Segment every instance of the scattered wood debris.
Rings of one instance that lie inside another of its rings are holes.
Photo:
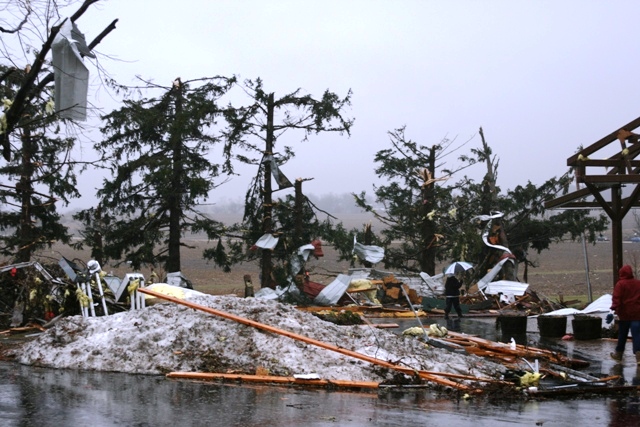
[[[457,348],[462,348],[465,352],[500,363],[506,368],[501,378],[483,378],[469,375],[411,369],[389,361],[385,361],[319,341],[308,338],[253,321],[224,313],[217,310],[165,296],[157,295],[162,298],[257,328],[282,335],[368,362],[400,373],[405,383],[409,377],[412,386],[429,382],[472,395],[482,394],[486,389],[496,393],[525,396],[529,398],[545,397],[564,394],[569,390],[584,390],[584,393],[630,391],[630,387],[609,386],[620,377],[614,376],[602,378],[591,377],[574,370],[587,367],[589,363],[583,360],[574,359],[553,351],[513,343],[509,344],[499,343],[470,335],[447,331],[438,339],[451,344]],[[270,376],[266,370],[256,370],[255,375],[232,373],[190,373],[178,372],[169,374],[170,377],[257,382],[283,384],[295,386],[337,387],[375,389],[382,387],[382,383],[372,383],[362,384],[356,381],[326,381],[319,378],[303,378]]]

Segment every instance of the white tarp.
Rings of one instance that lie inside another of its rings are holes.
[[[497,263],[488,273],[479,280],[477,284],[479,289],[484,292],[484,290],[489,283],[495,278],[500,271],[502,267],[510,258],[504,258]]]
[[[580,314],[603,313],[608,313],[612,304],[612,294],[605,294],[590,304],[582,310],[578,310],[573,308],[567,308],[561,309],[543,314],[544,315],[569,315]]]
[[[359,258],[363,260],[374,264],[380,262],[384,257],[384,248],[377,246],[359,244],[354,237],[354,247],[353,251]]]
[[[529,284],[514,281],[504,280],[498,280],[500,281],[489,282],[483,290],[484,294],[495,295],[499,295],[497,294],[520,296],[524,295],[529,286]]]
[[[429,292],[425,292],[426,290],[422,289],[422,285],[418,291],[419,296],[435,296],[443,294],[444,290],[444,285],[442,281],[443,274],[442,273],[432,276],[422,271],[419,275],[422,280],[425,284]]]
[[[333,282],[323,288],[314,300],[314,303],[325,306],[335,305],[344,294],[349,287],[352,277],[344,274],[339,274]]]
[[[256,241],[255,246],[256,246],[263,249],[267,249],[271,250],[274,249],[277,244],[279,240],[279,238],[267,233],[262,236]]]
[[[81,121],[86,120],[87,101],[89,72],[83,62],[82,55],[95,57],[89,50],[85,41],[84,36],[70,19],[66,19],[52,43],[52,63],[54,70],[54,81],[55,93],[54,98],[56,111],[63,118]]]

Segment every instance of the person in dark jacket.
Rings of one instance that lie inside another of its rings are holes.
[[[611,310],[615,312],[618,317],[618,341],[614,353],[611,353],[611,357],[617,361],[621,361],[623,356],[628,335],[630,330],[632,337],[632,346],[636,359],[636,363],[640,366],[640,280],[634,278],[632,268],[628,265],[624,265],[619,271],[619,279],[614,287]]]
[[[456,310],[459,318],[463,317],[462,310],[461,310],[459,297],[460,293],[460,288],[462,287],[462,283],[456,275],[450,275],[447,279],[445,283],[445,295],[446,299],[445,310],[445,314],[444,318],[448,320],[452,307]]]

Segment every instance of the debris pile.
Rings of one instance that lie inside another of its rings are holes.
[[[16,301],[29,302],[13,309],[14,332],[23,332],[17,313],[28,313],[31,323],[25,328],[32,328],[40,336],[16,348],[0,349],[0,356],[14,358],[22,363],[48,367],[150,374],[249,381],[259,380],[299,385],[368,387],[416,385],[475,393],[488,390],[508,394],[514,391],[537,392],[541,381],[550,378],[558,381],[557,388],[542,386],[547,394],[565,388],[568,377],[563,369],[584,368],[586,362],[571,359],[553,352],[511,344],[498,343],[450,331],[436,324],[412,328],[399,335],[379,329],[368,321],[361,308],[385,308],[417,317],[416,305],[436,314],[442,308],[430,304],[443,303],[436,297],[421,297],[413,279],[387,274],[372,279],[341,274],[332,284],[315,289],[316,298],[350,304],[348,310],[320,310],[308,306],[309,313],[273,299],[206,295],[183,287],[159,284],[149,287],[139,286],[144,279],[109,281],[95,270],[89,275],[78,274],[74,283],[53,277],[41,265],[23,265],[22,282],[17,281],[17,267],[4,268],[11,278],[8,286],[16,291],[9,296]],[[548,311],[557,307],[528,290],[506,302],[501,295],[486,295],[481,292],[461,298],[469,311],[476,303],[495,314],[513,311],[523,317]],[[602,386],[616,378],[599,379],[572,372],[572,380]],[[78,291],[83,289],[101,297],[89,309],[83,305]],[[151,289],[159,285],[182,291],[171,296]],[[145,302],[155,300],[157,304],[145,307]],[[38,319],[38,306],[46,319]],[[122,302],[129,295],[130,307]],[[431,290],[437,285],[424,281]],[[37,290],[48,298],[38,298]]]
[[[17,328],[32,323],[44,324],[63,312],[73,315],[79,313],[79,307],[74,285],[58,278],[64,272],[56,265],[42,265],[36,261],[12,264],[0,267],[0,329],[11,327]]]
[[[158,304],[144,308],[103,317],[70,317],[62,319],[52,328],[12,353],[20,363],[49,367],[151,374],[162,374],[174,371],[209,372],[252,375],[260,372],[275,376],[291,376],[297,374],[317,374],[320,378],[332,380],[391,382],[398,372],[286,337],[264,331],[175,304]],[[338,326],[284,304],[256,298],[243,299],[233,296],[205,296],[193,297],[192,302],[275,327],[391,364],[405,370],[408,378],[418,371],[430,372],[436,379],[450,375],[465,375],[460,384],[474,384],[473,379],[484,378],[496,379],[502,374],[503,366],[477,357],[454,353],[427,345],[412,337],[405,337],[366,326]]]
[[[178,378],[263,382],[303,386],[367,388],[418,386],[444,390],[453,390],[470,395],[481,393],[512,398],[556,395],[565,393],[569,386],[591,393],[628,392],[636,387],[610,385],[620,377],[595,378],[575,370],[589,366],[587,362],[542,349],[511,343],[501,343],[450,331],[436,324],[411,329],[400,335],[374,328],[365,320],[366,325],[339,326],[288,305],[265,299],[206,295],[193,291],[183,294],[184,300],[147,289],[140,290],[158,299],[172,301],[102,317],[75,316],[63,318],[32,341],[3,352],[21,363],[48,367],[146,374],[164,374]]]
[[[63,257],[58,264],[41,264],[35,261],[0,266],[0,331],[10,328],[15,331],[25,327],[40,328],[58,320],[61,316],[103,316],[144,306],[144,298],[137,293],[137,289],[153,282],[155,272],[147,283],[141,273],[126,273],[123,279],[104,273],[95,259],[90,261],[85,265],[80,265]],[[176,283],[180,288],[192,289],[190,282],[179,272],[167,274],[167,283]]]
[[[446,300],[442,294],[443,286],[439,277],[430,277],[423,273],[415,276],[400,276],[393,273],[370,269],[350,270],[350,275],[339,275],[335,281],[327,286],[311,281],[308,276],[299,278],[300,287],[307,300],[306,305],[328,305],[340,307],[353,306],[371,309],[375,308],[400,310],[410,312],[412,306],[419,306],[429,314],[443,314]],[[482,313],[495,315],[506,312],[518,312],[524,315],[537,315],[565,308],[570,302],[554,302],[540,296],[526,285],[522,285],[521,295],[509,293],[510,286],[501,284],[512,282],[502,281],[490,283],[492,293],[486,293],[480,290],[476,284],[460,297],[461,306],[463,313]],[[334,299],[321,298],[323,294],[331,294]]]

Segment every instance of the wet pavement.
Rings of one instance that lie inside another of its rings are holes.
[[[400,391],[382,390],[376,393],[343,392],[267,386],[254,386],[171,380],[165,377],[36,368],[0,361],[0,426],[51,426],[74,425],[113,426],[281,426],[402,426],[418,424],[433,426],[456,426],[461,425],[488,426],[517,425],[573,426],[578,421],[589,425],[626,426],[640,425],[640,399],[636,393],[573,399],[549,399],[509,402],[490,402],[485,399],[464,400],[454,395],[444,395],[421,389]],[[535,346],[555,349],[575,358],[587,359],[591,364],[584,372],[596,375],[622,375],[627,384],[640,383],[640,373],[628,347],[622,364],[615,364],[608,356],[615,346],[614,340],[566,341],[558,339],[540,339],[534,319],[529,319],[526,336],[517,338]],[[495,328],[495,318],[464,318],[460,320],[436,320],[452,330],[478,335],[488,339],[509,341]],[[416,325],[415,319],[392,320],[400,325],[397,332]],[[434,323],[433,319],[423,320],[425,324]]]

